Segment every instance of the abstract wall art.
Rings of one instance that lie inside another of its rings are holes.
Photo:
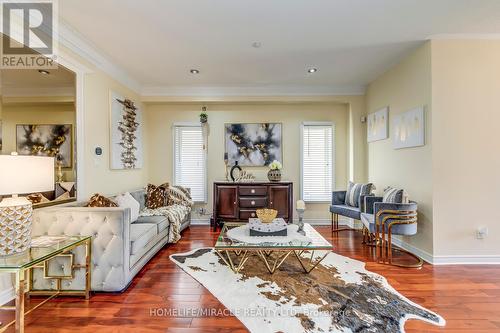
[[[282,162],[282,124],[278,123],[239,123],[237,124],[225,124],[225,151],[228,157],[228,164],[233,165],[236,161],[242,166],[266,166],[275,160]]]
[[[72,124],[66,124],[43,125],[37,124],[28,124],[26,125],[16,125],[16,149],[18,154],[23,155],[50,156],[59,156],[63,168],[72,168]]]
[[[143,162],[142,137],[142,131],[141,112],[131,100],[112,92],[111,95],[111,119],[110,123],[111,129],[111,150],[110,165],[111,169],[137,169],[142,168]]]
[[[385,107],[372,113],[367,116],[367,141],[372,142],[387,139],[388,137],[388,121],[389,107]]]
[[[404,113],[394,116],[392,128],[393,128],[393,145],[394,149],[398,149],[405,148],[423,146],[425,143],[425,128],[424,107],[418,107]]]

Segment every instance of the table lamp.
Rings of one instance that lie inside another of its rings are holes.
[[[296,206],[297,207],[296,209],[298,214],[299,220],[298,227],[299,225],[298,231],[299,233],[304,234],[305,234],[304,229],[303,231],[304,224],[303,219],[304,213],[306,209],[305,202],[302,200],[298,200]]]
[[[31,241],[32,209],[32,203],[25,197],[18,197],[18,194],[22,194],[40,192],[54,190],[54,157],[28,156],[20,156],[14,154],[12,155],[0,155],[0,195],[12,195],[12,197],[4,198],[0,203],[0,256],[9,255],[25,251],[30,247]]]

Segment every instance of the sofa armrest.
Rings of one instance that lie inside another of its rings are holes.
[[[345,202],[345,198],[347,191],[333,191],[332,194],[332,205],[343,205]]]
[[[365,212],[365,198],[367,197],[371,197],[375,195],[373,194],[369,194],[367,195],[360,195],[359,199],[358,200],[358,206],[360,210],[360,212]]]
[[[373,196],[366,196],[364,199],[364,210],[360,210],[363,212],[369,214],[374,214],[374,204],[377,203],[381,203],[383,199],[383,197]]]
[[[115,291],[123,289],[127,283],[126,277],[130,267],[130,209],[117,207],[107,208],[67,207],[52,207],[45,209],[34,210],[32,236],[39,236],[45,235],[54,236],[60,235],[77,236],[92,236],[92,277],[91,288],[95,291]]]

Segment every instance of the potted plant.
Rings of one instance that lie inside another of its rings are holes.
[[[199,116],[200,118],[200,123],[204,124],[207,123],[208,119],[208,116],[206,112],[202,112],[202,114],[201,112]]]
[[[269,167],[270,169],[268,173],[268,180],[276,182],[281,181],[281,173],[282,165],[280,161],[274,160],[273,162],[269,164]]]

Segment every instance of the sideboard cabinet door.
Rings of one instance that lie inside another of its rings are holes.
[[[278,217],[285,218],[283,219],[287,220],[292,217],[289,216],[291,200],[290,186],[282,185],[274,185],[269,187],[270,207],[278,211]]]
[[[217,201],[216,206],[217,204],[217,213],[218,217],[222,218],[233,219],[238,219],[238,214],[237,195],[238,187],[236,186],[217,186],[217,192],[215,197]]]

